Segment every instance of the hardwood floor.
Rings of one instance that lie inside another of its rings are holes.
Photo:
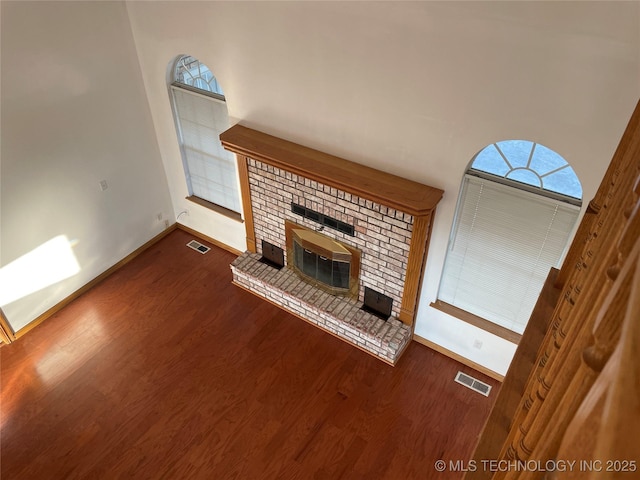
[[[231,284],[229,264],[235,256],[215,247],[204,256],[184,246],[193,236],[176,230],[24,337],[1,349],[1,479],[333,479],[402,479],[461,478],[461,473],[435,471],[434,461],[468,459],[497,392],[495,387],[488,399],[452,381],[459,369],[495,386],[499,383],[413,341],[396,368],[388,365]]]

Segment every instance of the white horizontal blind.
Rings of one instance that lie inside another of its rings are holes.
[[[518,333],[523,332],[550,268],[557,267],[565,249],[579,213],[578,207],[546,197],[466,174],[450,241],[440,286],[439,299]]]
[[[221,206],[236,212],[240,212],[240,198],[238,188],[237,170],[234,155],[223,148],[218,136],[229,127],[227,109],[224,101],[198,94],[172,86],[176,114],[178,119],[180,140],[184,158],[185,170],[190,194]]]

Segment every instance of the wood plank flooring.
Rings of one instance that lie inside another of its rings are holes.
[[[433,462],[468,459],[497,392],[495,387],[488,399],[452,381],[459,369],[495,386],[499,383],[413,341],[397,367],[392,367],[232,285],[229,264],[235,256],[215,247],[204,256],[184,246],[193,237],[178,229],[15,343],[1,348],[0,473],[1,479],[397,479],[461,478],[461,472],[436,472]]]

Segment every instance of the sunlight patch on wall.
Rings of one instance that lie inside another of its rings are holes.
[[[65,235],[59,235],[46,242],[0,269],[0,305],[4,306],[75,275],[80,271],[80,266],[73,251],[73,245]]]

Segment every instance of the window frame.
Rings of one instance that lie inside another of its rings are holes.
[[[563,229],[567,236],[567,240],[561,253],[558,258],[558,264],[562,261],[575,230],[579,220],[582,203],[582,198],[578,198],[553,191],[508,178],[482,170],[474,169],[473,165],[477,158],[485,149],[497,144],[490,144],[475,155],[469,163],[463,175],[456,204],[454,216],[452,223],[436,299],[430,306],[461,320],[517,344],[522,335],[512,328],[523,324],[515,320],[517,316],[513,318],[511,329],[491,319],[481,317],[447,301],[441,298],[448,296],[443,293],[444,284],[456,277],[445,277],[448,273],[446,268],[456,265],[454,257],[450,258],[452,245],[458,240],[458,231],[465,206],[465,198],[468,187],[468,177],[476,177],[483,182],[488,182],[508,187],[544,198],[559,205],[565,205],[566,210],[575,210],[575,216],[569,229]],[[570,169],[578,182],[577,174]],[[533,143],[532,152],[537,143]],[[540,252],[546,251],[546,245]],[[515,271],[511,266],[509,271]],[[525,294],[522,299],[528,298]],[[455,290],[462,287],[456,286]],[[460,276],[454,283],[460,280]],[[526,329],[527,323],[523,323]],[[567,161],[566,165],[571,168]],[[477,291],[475,287],[473,291]]]
[[[170,81],[168,85],[168,91],[182,163],[185,180],[189,194],[185,199],[240,223],[244,223],[242,209],[242,198],[237,161],[234,162],[235,181],[232,187],[236,196],[238,211],[210,200],[194,194],[191,182],[191,174],[189,170],[188,159],[188,155],[185,146],[184,135],[175,92],[178,91],[184,91],[190,94],[202,97],[208,101],[213,101],[223,103],[228,109],[225,95],[212,91],[205,90],[177,81],[177,70],[182,60],[190,55],[179,55],[172,63]],[[200,65],[204,65],[207,70],[211,71],[206,65],[194,57],[190,57],[198,61]],[[228,121],[228,110],[225,117]],[[217,132],[218,135],[223,132]],[[216,77],[212,75],[215,80]]]

